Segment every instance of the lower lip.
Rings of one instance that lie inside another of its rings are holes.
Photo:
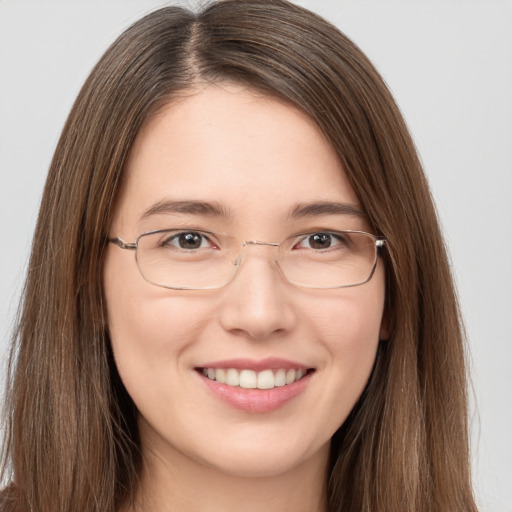
[[[308,373],[299,380],[291,384],[266,390],[254,389],[246,389],[239,387],[229,386],[210,379],[200,374],[200,376],[206,385],[220,400],[235,408],[246,412],[259,413],[272,412],[282,407],[303,392],[311,379],[312,373]]]

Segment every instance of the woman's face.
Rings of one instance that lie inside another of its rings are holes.
[[[310,461],[327,461],[330,438],[347,417],[361,393],[372,370],[381,329],[385,291],[384,270],[380,261],[370,282],[352,288],[320,289],[297,287],[286,280],[274,262],[275,247],[252,244],[242,248],[242,262],[232,282],[215,290],[174,290],[152,285],[139,273],[134,252],[110,244],[103,273],[112,346],[119,373],[139,412],[139,425],[143,449],[166,461],[178,458],[231,474],[254,476],[282,474]],[[279,242],[292,234],[326,230],[371,230],[364,216],[358,214],[359,203],[333,150],[305,114],[287,104],[233,85],[208,86],[173,103],[148,122],[139,134],[127,166],[125,179],[117,204],[109,235],[131,242],[147,231],[171,228],[229,234],[240,241]],[[299,381],[281,387],[280,379],[293,379],[293,369],[308,371]],[[242,375],[243,384],[253,388],[255,378],[272,389],[247,389],[236,385],[237,376]],[[343,206],[325,208],[326,202]]]

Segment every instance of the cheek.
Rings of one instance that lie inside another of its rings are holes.
[[[320,298],[316,308],[311,308],[308,314],[310,325],[314,326],[321,342],[319,349],[322,353],[323,369],[325,378],[321,400],[321,408],[330,413],[326,416],[331,436],[345,420],[359,398],[367,383],[373,367],[379,342],[384,302],[384,291],[382,286],[360,287],[341,291],[331,298]]]
[[[345,390],[350,394],[362,392],[372,370],[379,341],[380,315],[370,315],[352,303],[347,305],[340,311],[339,309],[336,317],[324,334],[323,338],[326,350],[329,354],[333,372],[333,376],[339,383],[340,389]]]
[[[115,262],[107,257],[104,270],[104,287],[107,306],[109,330],[113,353],[119,373],[130,394],[141,384],[169,385],[162,381],[169,378],[177,370],[181,360],[180,356],[192,343],[202,329],[204,323],[210,316],[205,313],[199,313],[197,305],[190,296],[186,298],[173,296],[172,291],[156,287],[144,281],[131,258],[116,258]]]
[[[120,291],[115,298],[107,301],[110,337],[115,358],[119,367],[129,361],[136,366],[160,366],[164,364],[174,367],[179,363],[179,355],[191,345],[203,328],[203,324],[208,317],[206,314],[200,315],[198,310],[182,299],[177,300],[170,297],[155,297],[154,294],[124,293]]]
[[[311,324],[315,326],[326,348],[334,358],[344,357],[350,354],[354,357],[364,356],[367,351],[372,351],[378,342],[380,335],[384,305],[384,289],[376,282],[374,286],[362,286],[355,288],[344,289],[331,296],[320,297],[317,302],[312,304],[308,309],[308,315]]]

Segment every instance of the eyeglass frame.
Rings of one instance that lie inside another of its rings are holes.
[[[370,281],[374,274],[376,269],[379,257],[380,251],[386,245],[387,241],[384,237],[375,235],[361,230],[341,230],[337,233],[353,233],[366,235],[374,240],[375,246],[376,256],[369,275],[366,280],[353,284],[330,287],[317,287],[298,284],[290,280],[279,265],[277,259],[274,261],[284,277],[286,281],[293,285],[301,288],[320,289],[335,289],[355,287],[365,284]],[[113,244],[122,249],[137,251],[139,240],[145,236],[172,231],[187,231],[182,228],[164,228],[166,229],[151,230],[138,235],[134,242],[126,242],[119,236],[107,239],[108,242]],[[139,265],[136,252],[136,257],[137,267],[141,275],[145,281],[153,285],[167,289],[180,290],[189,290],[193,291],[200,290],[213,290],[220,289],[229,284],[235,277],[238,271],[239,265],[233,274],[232,278],[222,285],[213,287],[197,288],[173,286],[158,284],[146,278]],[[251,240],[239,241],[241,246],[254,245],[278,247],[290,237],[286,237],[282,242],[270,242],[255,240]],[[215,233],[219,235],[231,236],[224,233]],[[190,229],[190,231],[203,231],[199,230]]]

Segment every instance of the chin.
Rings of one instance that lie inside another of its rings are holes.
[[[254,478],[275,477],[300,470],[300,468],[314,462],[323,465],[328,458],[330,443],[330,439],[323,446],[306,446],[303,442],[291,439],[285,440],[281,437],[266,443],[260,441],[249,443],[230,443],[229,447],[220,447],[213,454],[211,450],[205,450],[199,462],[222,473],[243,478]]]

